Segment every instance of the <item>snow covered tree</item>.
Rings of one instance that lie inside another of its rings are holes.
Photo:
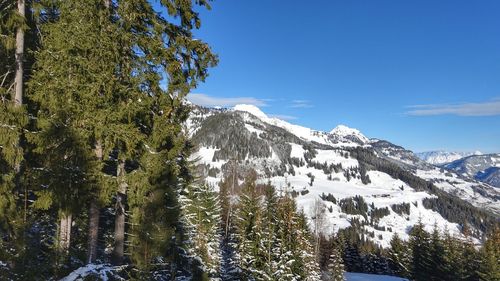
[[[278,198],[275,189],[272,185],[268,184],[264,186],[264,199],[265,209],[262,218],[263,222],[262,237],[259,251],[264,260],[263,269],[264,279],[269,280],[276,271],[276,265],[280,257],[276,255],[276,247],[279,247],[279,243],[277,235],[278,230],[277,226],[278,222],[277,212],[278,206]]]
[[[220,270],[220,262],[221,258],[220,253],[221,234],[220,227],[220,213],[219,200],[211,187],[206,184],[193,184],[187,187],[186,194],[181,196],[180,201],[187,231],[186,235],[188,239],[187,243],[192,255],[202,261],[201,270],[209,276],[215,277]]]
[[[236,218],[236,236],[237,238],[240,267],[244,272],[245,278],[258,279],[264,274],[262,270],[264,262],[263,258],[260,254],[260,248],[262,236],[262,196],[259,195],[256,189],[256,173],[250,173],[246,178],[240,197],[235,216]]]
[[[298,243],[297,244],[298,247],[294,249],[295,251],[295,260],[298,261],[296,273],[298,276],[302,276],[303,280],[312,281],[320,280],[321,278],[319,267],[312,242],[312,237],[311,233],[308,228],[307,219],[304,213],[301,212],[297,214],[297,228],[294,232]],[[295,201],[293,201],[295,208],[296,209]]]
[[[336,281],[343,281],[345,280],[344,275],[344,269],[343,262],[340,251],[336,245],[332,250],[332,252],[328,260],[327,271],[326,269],[327,276],[327,280]]]

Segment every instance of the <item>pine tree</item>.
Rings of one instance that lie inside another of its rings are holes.
[[[470,237],[466,236],[466,240],[462,242],[461,260],[463,261],[462,274],[462,280],[472,281],[475,280],[479,280],[479,277],[477,273],[480,265],[480,253],[476,250],[474,245]]]
[[[0,57],[2,61],[0,68],[0,239],[4,239],[5,246],[0,245],[0,256],[7,255],[6,260],[12,261],[12,249],[19,256],[22,246],[17,245],[21,238],[27,221],[27,209],[28,205],[27,194],[27,186],[22,184],[23,178],[22,174],[25,167],[25,152],[24,132],[28,124],[27,111],[24,99],[24,86],[29,75],[29,71],[25,72],[26,68],[31,67],[33,60],[31,56],[24,56],[26,49],[33,49],[36,39],[32,32],[34,28],[33,18],[30,12],[30,2],[27,8],[24,0],[7,0],[0,3]],[[27,207],[20,207],[18,202],[21,197]],[[25,40],[28,44],[25,48]]]
[[[277,215],[278,203],[278,198],[274,187],[269,183],[264,187],[265,205],[265,210],[262,218],[263,222],[262,237],[259,251],[264,260],[263,269],[264,275],[264,279],[269,280],[276,271],[276,266],[279,256],[276,256],[274,249],[279,246],[279,243],[277,235],[277,227],[278,219]]]
[[[446,270],[442,267],[446,267],[446,263],[444,255],[445,251],[443,243],[440,236],[439,230],[436,223],[433,230],[431,234],[430,247],[430,251],[431,261],[430,266],[432,274],[431,280],[443,280],[446,275]]]
[[[33,76],[28,86],[29,97],[38,107],[36,125],[38,132],[30,137],[31,144],[36,147],[34,151],[38,156],[38,162],[43,168],[35,169],[40,187],[36,192],[37,196],[35,207],[42,209],[54,208],[59,214],[59,247],[62,252],[66,252],[70,249],[73,218],[80,213],[88,200],[90,194],[95,193],[98,168],[93,158],[93,150],[89,144],[96,126],[98,113],[96,102],[101,102],[100,95],[106,77],[112,74],[113,62],[106,61],[106,57],[112,50],[112,40],[100,37],[103,13],[98,2],[72,3],[63,1],[57,5],[58,20],[45,22],[41,28],[44,37],[42,48],[36,55],[36,61]],[[82,24],[80,18],[87,18]],[[68,31],[74,36],[66,36]],[[59,56],[53,57],[54,52]],[[108,72],[101,70],[106,68]]]
[[[298,246],[295,250],[295,258],[298,262],[297,265],[296,275],[301,276],[305,280],[311,281],[320,280],[321,278],[319,267],[315,253],[313,244],[311,238],[313,237],[308,227],[307,223],[307,219],[304,213],[302,212],[297,215],[297,228],[295,236],[297,237]],[[293,201],[295,208],[296,209],[295,201]]]
[[[329,279],[327,280],[336,281],[343,281],[345,280],[344,273],[344,269],[343,262],[340,251],[336,245],[332,250],[332,253],[329,258],[327,267],[327,271]]]
[[[265,273],[262,272],[264,261],[260,255],[260,248],[262,236],[262,210],[261,197],[257,192],[255,183],[256,179],[256,174],[253,172],[246,177],[237,208],[236,219],[236,235],[238,242],[238,250],[240,257],[240,266],[243,271],[246,278],[250,278],[257,279]]]
[[[400,239],[397,233],[395,233],[392,238],[390,243],[391,247],[389,251],[390,267],[394,274],[401,277],[409,277],[410,255],[409,250],[410,250],[408,246],[405,242]]]
[[[156,222],[144,220],[144,214],[132,215],[136,219],[132,225],[139,224],[144,227],[146,223],[161,225],[166,231],[175,231],[179,214],[178,195],[185,172],[189,152],[187,138],[182,129],[182,124],[187,118],[189,109],[183,102],[189,91],[206,78],[208,68],[215,65],[217,60],[206,43],[193,38],[192,29],[199,28],[201,24],[198,13],[194,11],[196,5],[209,8],[208,1],[180,1],[169,0],[160,2],[160,11],[155,10],[149,1],[142,0],[133,2],[120,2],[116,10],[120,30],[123,35],[117,38],[120,44],[119,54],[123,56],[123,60],[119,64],[120,75],[117,80],[127,88],[122,92],[128,99],[123,108],[117,111],[122,115],[117,134],[122,138],[117,138],[113,148],[117,149],[119,161],[132,163],[140,159],[139,173],[129,173],[126,168],[121,190],[117,190],[117,198],[124,202],[123,207],[127,207],[127,199],[135,202],[131,208],[135,212],[139,211],[150,190],[154,190],[153,194],[167,194],[160,201],[150,204],[151,208],[159,207],[166,208],[167,213]],[[125,231],[123,224],[115,230],[116,244],[114,254],[116,264],[123,259],[122,241]],[[162,247],[176,247],[167,242],[155,245],[159,253]],[[146,238],[135,241],[149,245]],[[135,251],[144,247],[135,245],[131,250]],[[163,163],[156,166],[149,165],[150,162]],[[161,87],[162,81],[166,81],[166,88]],[[167,13],[167,18],[161,15],[162,10]],[[179,238],[174,244],[180,243]]]
[[[495,281],[500,280],[500,263],[499,265],[500,257],[500,228],[496,227],[488,236],[480,252],[480,265],[478,271],[479,279],[483,281]]]
[[[185,195],[181,196],[180,201],[182,208],[186,226],[188,239],[187,244],[190,244],[190,250],[194,257],[201,259],[202,263],[200,270],[208,276],[216,277],[220,269],[220,246],[221,240],[220,233],[220,208],[218,204],[219,200],[209,185],[205,184],[195,184],[188,187]]]
[[[410,233],[409,247],[412,253],[412,259],[410,263],[411,273],[412,278],[417,281],[423,280],[430,280],[431,271],[430,240],[429,233],[425,231],[423,223],[419,219],[419,221],[412,229]]]
[[[443,243],[443,261],[442,265],[443,271],[443,280],[460,280],[462,275],[462,270],[464,266],[462,258],[461,243],[457,238],[452,236],[450,233],[446,232],[444,236]]]

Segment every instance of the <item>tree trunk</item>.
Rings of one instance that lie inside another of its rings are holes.
[[[125,160],[119,160],[117,169],[118,191],[116,198],[115,215],[115,240],[113,253],[112,258],[113,264],[118,265],[123,263],[124,250],[125,238],[125,226],[126,202],[127,184],[125,180]]]
[[[99,222],[100,212],[98,204],[95,199],[92,199],[90,203],[89,212],[89,219],[88,240],[88,244],[87,263],[93,263],[96,261],[97,255],[98,242]]]
[[[71,239],[72,219],[72,215],[70,214],[62,214],[61,217],[60,221],[59,236],[59,249],[64,253],[68,253],[70,247]]]
[[[87,259],[87,263],[94,263],[97,257],[98,243],[99,227],[100,211],[100,207],[97,199],[95,195],[91,200],[89,208],[89,219],[88,240]],[[103,149],[101,141],[97,141],[95,147],[95,151],[96,157],[100,163],[103,158]]]
[[[23,26],[18,26],[16,34],[16,44],[15,61],[16,65],[15,82],[15,90],[13,100],[15,106],[21,106],[23,102],[23,71],[24,43],[24,31]],[[18,12],[24,19],[25,15],[25,0],[17,0],[18,8]]]

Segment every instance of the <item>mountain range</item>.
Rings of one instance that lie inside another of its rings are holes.
[[[475,155],[479,155],[483,154],[479,151],[471,152],[453,152],[440,150],[438,151],[431,151],[415,153],[416,156],[425,161],[431,164],[436,165],[443,165],[468,156]]]
[[[231,109],[194,106],[186,125],[196,149],[192,159],[197,161],[199,174],[216,187],[230,171],[237,170],[240,181],[249,170],[256,170],[261,183],[271,182],[280,192],[290,192],[296,199],[298,205],[312,221],[316,217],[313,211],[318,204],[322,205],[326,218],[322,228],[327,234],[358,222],[370,240],[386,248],[394,233],[407,240],[409,229],[420,219],[429,231],[436,225],[441,229],[460,235],[466,225],[478,234],[485,230],[488,224],[498,220],[500,213],[500,190],[481,180],[495,174],[498,170],[484,174],[471,176],[474,172],[471,168],[466,171],[453,168],[460,166],[436,166],[423,160],[411,151],[385,140],[368,138],[358,130],[341,125],[328,132],[320,131],[293,124],[277,118],[270,118],[258,108],[251,105],[238,105]]]

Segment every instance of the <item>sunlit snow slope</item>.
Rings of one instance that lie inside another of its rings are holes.
[[[498,215],[500,211],[500,192],[488,185],[429,164],[416,157],[412,152],[383,140],[369,139],[357,130],[341,125],[329,132],[318,131],[269,117],[258,108],[251,105],[239,105],[232,109],[210,109],[194,106],[187,128],[197,149],[192,159],[197,159],[201,174],[206,177],[207,181],[217,187],[225,173],[237,166],[239,173],[243,174],[251,168],[257,171],[262,183],[270,181],[280,191],[290,192],[295,196],[299,206],[309,217],[313,217],[312,207],[318,199],[325,207],[326,221],[323,226],[326,233],[347,227],[355,220],[359,220],[367,236],[376,243],[386,247],[395,232],[406,239],[408,231],[420,218],[429,231],[436,225],[459,235],[460,225],[445,219],[440,213],[424,207],[425,198],[437,198],[436,193],[427,188],[431,182],[438,188]],[[352,200],[353,196],[362,196],[362,203]],[[359,205],[353,210],[348,205],[353,202]]]

